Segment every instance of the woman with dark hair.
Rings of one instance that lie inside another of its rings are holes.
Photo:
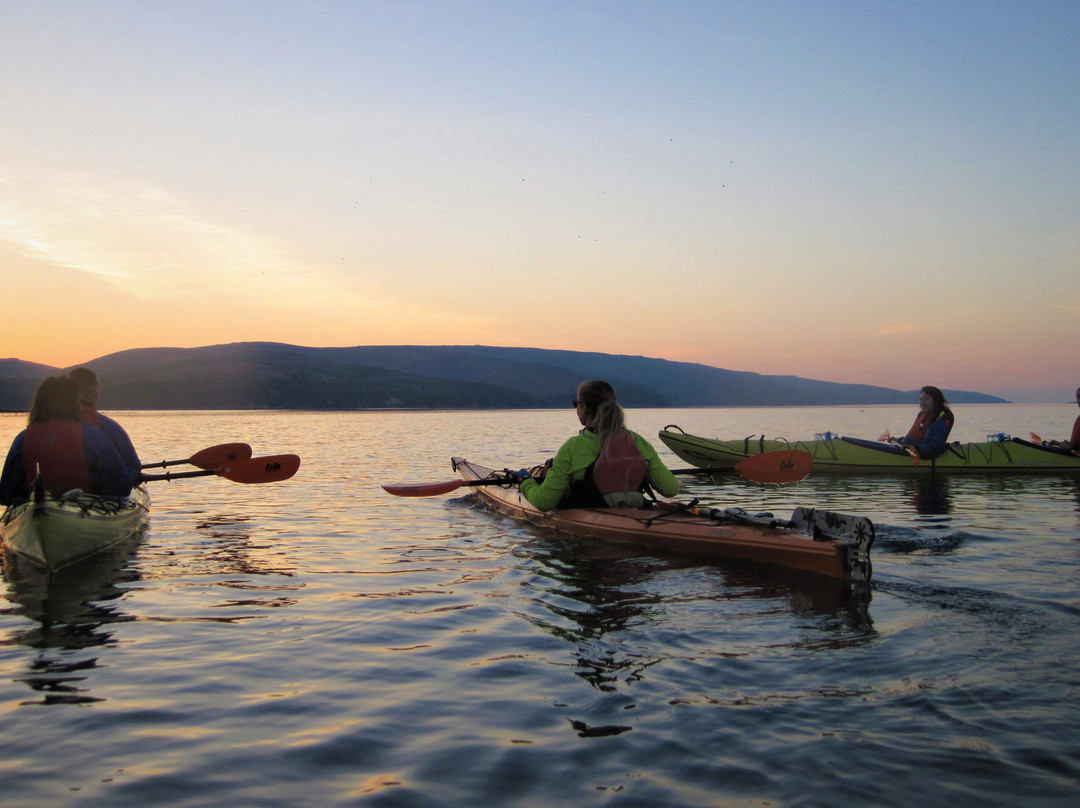
[[[594,380],[582,383],[573,402],[578,419],[584,428],[560,447],[540,482],[525,468],[513,475],[519,480],[521,494],[535,507],[543,511],[554,508],[632,506],[643,506],[645,486],[651,486],[664,496],[671,497],[679,492],[679,482],[659,458],[654,448],[643,437],[626,429],[624,412],[617,403],[613,387],[606,381]]]
[[[921,389],[919,401],[919,413],[907,435],[899,440],[900,445],[914,447],[920,459],[933,459],[941,455],[947,448],[948,438],[954,423],[954,416],[942,391],[935,386],[925,386]]]
[[[125,464],[109,439],[100,429],[82,421],[78,384],[68,377],[49,377],[39,386],[29,412],[27,428],[18,434],[11,445],[0,478],[0,505],[28,499],[39,476],[45,489],[65,491],[79,489],[89,493],[120,497],[126,496],[139,479],[140,471]]]

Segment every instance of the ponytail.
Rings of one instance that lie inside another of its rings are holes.
[[[616,402],[614,389],[608,382],[600,380],[592,380],[581,383],[578,390],[578,397],[584,404],[591,417],[589,421],[591,427],[600,437],[602,446],[611,435],[625,428],[625,416],[623,410]]]

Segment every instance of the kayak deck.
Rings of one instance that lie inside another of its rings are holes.
[[[916,460],[903,449],[894,444],[849,437],[832,437],[801,441],[789,441],[781,438],[769,439],[757,436],[734,440],[711,439],[686,433],[673,424],[658,433],[661,441],[684,461],[700,468],[729,469],[744,458],[767,452],[788,449],[805,450],[813,456],[813,473],[878,473],[929,474],[937,472],[958,473],[1061,473],[1080,472],[1080,457],[1017,438],[1009,437],[981,442],[951,443],[942,455],[932,460]]]
[[[54,571],[111,547],[141,531],[148,518],[150,498],[145,489],[138,487],[122,500],[85,494],[62,495],[46,494],[40,499],[10,506],[0,518],[0,540],[15,554],[49,570]]]
[[[573,535],[639,544],[679,552],[714,555],[803,570],[847,581],[868,583],[871,575],[870,550],[874,536],[874,525],[867,519],[805,508],[796,509],[791,519],[777,519],[770,514],[750,515],[738,509],[717,509],[697,507],[695,503],[659,503],[653,508],[606,508],[539,511],[521,496],[516,485],[476,485],[474,491],[481,502],[509,516]],[[451,466],[468,482],[499,478],[505,474],[455,456]]]

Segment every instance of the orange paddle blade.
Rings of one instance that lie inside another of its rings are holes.
[[[466,480],[451,480],[442,482],[421,484],[385,484],[380,486],[392,495],[404,497],[419,497],[434,496],[444,494],[466,485]]]
[[[252,455],[251,446],[245,443],[228,443],[205,448],[193,455],[187,462],[199,468],[206,469],[212,469],[231,461],[250,459]]]
[[[1030,437],[1033,442],[1041,444],[1043,441],[1041,437],[1035,432],[1030,432]]]
[[[281,481],[291,478],[300,467],[300,456],[293,454],[277,455],[229,461],[214,469],[214,473],[235,482],[254,484]]]
[[[409,497],[418,497],[433,496],[448,493],[461,487],[495,485],[514,485],[518,482],[510,477],[494,477],[476,480],[454,480],[432,483],[406,484],[384,484],[380,486],[389,493],[396,496]]]
[[[777,450],[751,456],[741,461],[734,467],[737,474],[754,482],[775,484],[795,482],[803,479],[809,474],[813,464],[813,457],[809,452],[796,450]]]
[[[190,464],[202,469],[212,469],[230,460],[246,459],[252,456],[251,447],[245,443],[228,443],[205,448],[196,453],[189,458],[143,463],[140,468],[145,469]]]

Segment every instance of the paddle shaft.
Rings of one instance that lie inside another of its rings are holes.
[[[808,452],[789,450],[779,450],[746,458],[735,466],[734,471],[744,478],[761,483],[784,483],[797,481],[806,477],[812,465],[812,457]],[[381,487],[393,496],[420,497],[442,495],[466,486],[487,485],[514,485],[517,481],[512,477],[505,476],[475,480],[451,480],[442,482],[410,484],[385,484]],[[676,469],[673,474],[689,474],[710,473],[716,469]]]
[[[247,443],[226,443],[205,448],[186,459],[167,460],[142,464],[140,469],[158,468],[189,464],[202,469],[212,470],[226,462],[252,458],[252,449]]]

